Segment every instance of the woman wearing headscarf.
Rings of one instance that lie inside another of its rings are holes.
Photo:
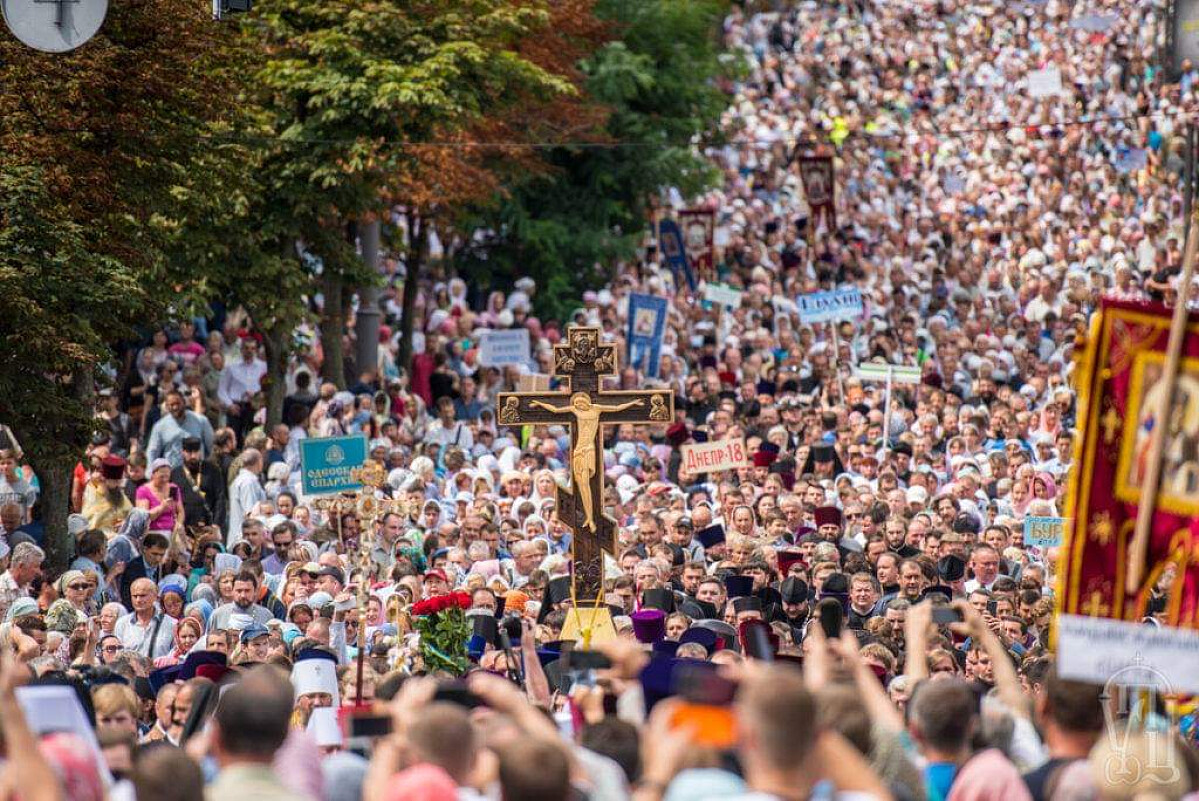
[[[203,635],[203,627],[194,617],[183,617],[176,626],[174,636],[173,647],[169,653],[154,660],[154,667],[159,668],[174,666],[181,663],[195,646]]]
[[[91,586],[85,574],[79,570],[67,570],[54,585],[60,598],[67,602],[82,615],[89,616],[94,613],[94,601],[91,591]]]
[[[532,483],[533,487],[529,499],[533,503],[535,508],[540,509],[541,503],[546,500],[556,500],[558,486],[552,471],[548,469],[541,469],[534,474]]]
[[[169,533],[174,529],[176,521],[182,522],[184,514],[181,491],[179,487],[170,481],[171,467],[166,459],[159,458],[152,462],[149,470],[150,480],[137,489],[136,496],[138,508],[148,511],[150,520],[148,530]]]
[[[184,587],[177,583],[168,583],[160,588],[159,603],[164,613],[175,620],[182,618],[185,613],[186,600]]]

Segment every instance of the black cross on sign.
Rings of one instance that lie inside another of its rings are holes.
[[[604,513],[603,425],[626,423],[670,423],[674,421],[673,394],[669,391],[600,391],[600,379],[617,373],[616,345],[602,343],[599,327],[570,327],[565,341],[554,346],[554,375],[570,382],[568,391],[536,393],[499,393],[497,419],[499,425],[556,424],[568,426],[572,434],[569,461],[572,489],[558,488],[557,516],[572,532],[573,585],[578,602],[603,600],[603,554],[615,552],[616,521]]]
[[[81,0],[32,0],[36,4],[54,4],[57,6],[56,13],[56,26],[60,28],[65,24],[65,6],[69,4],[77,4]]]

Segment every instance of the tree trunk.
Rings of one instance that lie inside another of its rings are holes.
[[[321,338],[323,353],[321,372],[322,378],[326,381],[334,383],[339,389],[346,389],[343,350],[343,341],[345,325],[345,311],[344,284],[341,275],[327,266],[322,276],[322,290],[324,298],[324,311],[321,327]]]
[[[39,477],[41,517],[45,533],[44,544],[47,558],[44,567],[45,576],[56,577],[66,570],[74,555],[75,543],[68,532],[67,519],[70,512],[70,500],[74,463],[60,458],[40,460],[31,456],[30,463]]]
[[[67,519],[71,511],[71,495],[74,467],[86,447],[91,432],[84,426],[71,426],[69,431],[60,433],[75,446],[62,449],[62,441],[22,437],[22,442],[26,447],[30,463],[39,478],[41,517],[44,528],[44,544],[47,557],[45,567],[46,575],[57,576],[66,570],[74,556],[76,544],[68,531]],[[72,373],[67,391],[86,409],[92,408],[94,401],[94,374],[91,365],[84,365]],[[38,432],[37,436],[45,437],[47,432]],[[39,449],[39,443],[44,443],[47,447]]]
[[[379,272],[380,240],[380,222],[377,218],[359,225],[362,258],[371,280],[358,289],[359,305],[356,316],[356,361],[358,373],[376,372],[378,363],[380,319],[378,276]]]
[[[266,430],[270,431],[273,426],[286,421],[282,419],[283,405],[286,392],[287,357],[287,342],[288,330],[282,326],[275,325],[265,333],[264,340],[267,369],[266,380]]]
[[[418,283],[420,274],[428,257],[429,245],[424,219],[418,214],[409,211],[407,216],[409,239],[406,261],[406,272],[402,300],[401,333],[397,357],[397,365],[410,374],[412,355],[412,340],[414,327],[415,305],[418,292]]]

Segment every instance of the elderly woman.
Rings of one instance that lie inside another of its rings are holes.
[[[94,605],[92,595],[93,588],[86,574],[78,570],[68,570],[59,579],[55,585],[61,599],[65,600],[82,615],[87,616],[92,614]]]

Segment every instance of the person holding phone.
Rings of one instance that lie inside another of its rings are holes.
[[[184,513],[181,492],[178,486],[170,481],[171,471],[170,463],[164,458],[154,459],[150,466],[150,480],[136,490],[137,507],[149,513],[148,531],[171,532],[175,527],[177,521],[182,522]]]

